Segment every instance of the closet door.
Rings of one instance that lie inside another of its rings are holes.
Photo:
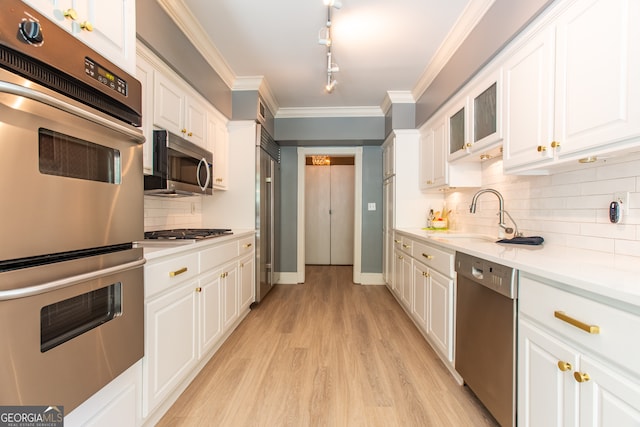
[[[330,175],[331,201],[330,208],[331,212],[330,237],[330,264],[335,265],[353,265],[354,239],[354,226],[355,174],[353,165],[332,165],[330,168]]]
[[[331,263],[331,218],[330,213],[331,205],[330,166],[312,166],[306,165],[305,174],[305,264],[314,264],[327,265]]]

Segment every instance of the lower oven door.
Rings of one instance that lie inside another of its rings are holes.
[[[141,240],[143,236],[143,216],[142,143],[144,139],[140,130],[36,84],[27,81],[5,70],[0,70],[0,193],[5,201],[0,212],[0,243],[0,260],[10,260],[26,257],[100,247]]]
[[[67,414],[140,359],[144,353],[144,298],[142,258],[117,266],[107,266],[92,272],[16,289],[0,291],[0,335],[2,342],[0,349],[0,405],[62,405]],[[0,280],[18,275],[37,276],[49,268],[60,269],[65,263],[72,270],[79,264],[91,263],[99,260],[82,259],[0,274]]]

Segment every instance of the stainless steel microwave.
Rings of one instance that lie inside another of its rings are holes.
[[[144,193],[150,195],[174,197],[198,195],[211,195],[213,191],[213,153],[179,136],[165,130],[154,130],[153,135],[153,174],[144,176]]]

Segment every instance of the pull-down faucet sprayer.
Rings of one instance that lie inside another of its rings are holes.
[[[517,226],[510,215],[504,209],[504,200],[502,195],[498,191],[494,189],[489,188],[480,190],[473,196],[469,211],[470,213],[474,214],[476,211],[477,200],[480,195],[486,193],[491,193],[497,196],[499,203],[499,226],[504,229],[506,233],[510,234],[514,233],[514,236],[518,236],[520,234],[517,229]],[[515,234],[513,228],[507,226],[504,221],[504,214],[506,213],[514,224],[515,228]]]

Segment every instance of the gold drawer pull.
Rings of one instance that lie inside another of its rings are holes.
[[[422,256],[425,257],[425,258],[430,260],[434,258],[433,255],[425,254],[427,253],[422,253]]]
[[[600,330],[598,325],[590,325],[573,318],[567,315],[561,311],[555,311],[554,314],[555,317],[580,329],[590,334],[599,334]]]
[[[94,28],[92,24],[89,21],[85,21],[80,24],[81,29],[86,30],[84,31],[92,32]]]
[[[64,11],[63,12],[63,16],[66,18],[74,21],[77,20],[78,16],[76,11],[72,8],[71,8]]]
[[[394,239],[395,244],[396,243],[400,243],[400,241],[396,239]]]
[[[560,370],[564,372],[572,370],[572,367],[571,363],[563,361],[558,361],[557,365]]]
[[[169,276],[172,277],[174,277],[184,273],[188,271],[188,268],[186,267],[184,267],[178,270],[169,272]]]
[[[552,148],[557,149],[555,148],[560,148],[560,143],[556,141],[552,141],[550,145],[551,145]]]
[[[540,152],[545,152],[547,148],[545,147],[547,146],[543,146],[539,145],[538,147],[537,145],[537,151]]]
[[[198,293],[201,293],[202,291],[202,287],[196,287],[195,291]]]
[[[193,132],[188,132],[187,136],[188,135],[190,137],[194,136],[193,135]]]
[[[249,244],[244,244],[243,246],[244,248],[248,248],[252,246],[252,243],[247,243]]]
[[[426,278],[430,277],[430,274],[427,272],[422,272],[422,276],[424,277],[428,277]]]
[[[404,249],[409,248],[410,248],[410,245],[402,244],[403,248],[406,248]]]
[[[574,378],[577,382],[582,383],[586,382],[590,380],[590,376],[586,373],[578,372],[574,372]]]

